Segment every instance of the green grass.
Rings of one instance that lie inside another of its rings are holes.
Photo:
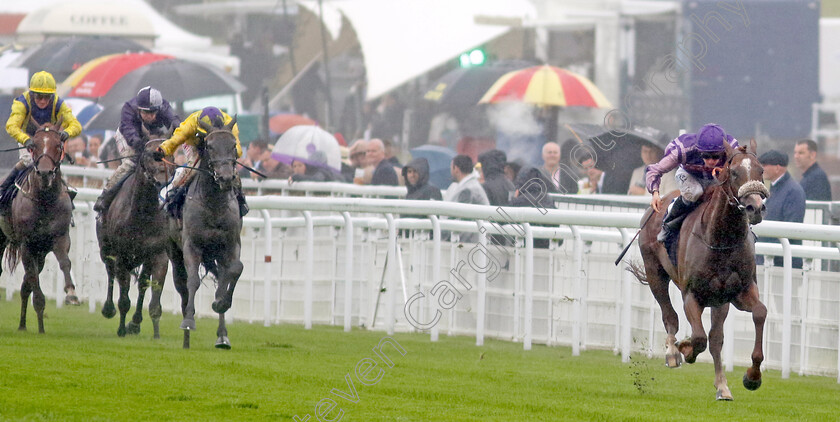
[[[152,340],[148,316],[138,337],[117,338],[117,320],[87,313],[87,306],[57,309],[47,304],[46,334],[38,335],[35,315],[30,307],[29,332],[17,332],[19,301],[0,303],[0,420],[58,421],[225,420],[283,421],[309,413],[315,422],[315,403],[328,396],[336,400],[344,412],[343,421],[513,421],[574,420],[586,421],[771,420],[812,421],[837,420],[840,409],[840,386],[830,377],[797,377],[781,381],[779,371],[764,373],[764,385],[755,392],[746,391],[741,383],[744,367],[728,375],[735,402],[714,402],[713,367],[708,364],[685,365],[676,371],[664,368],[662,360],[634,356],[633,363],[625,364],[608,351],[589,351],[573,358],[569,348],[538,346],[526,353],[519,343],[488,340],[483,347],[474,346],[474,338],[442,336],[440,342],[430,343],[426,334],[398,334],[393,337],[408,351],[404,357],[385,346],[394,368],[379,363],[386,373],[377,385],[363,386],[352,373],[358,360],[376,357],[372,351],[385,333],[357,330],[345,334],[340,327],[317,326],[310,331],[296,325],[265,327],[238,322],[229,326],[232,351],[214,350],[216,320],[199,319],[190,350],[181,349],[180,318],[167,313],[162,317],[162,340]],[[343,376],[350,372],[360,400],[354,404],[330,394],[331,389],[349,390]]]

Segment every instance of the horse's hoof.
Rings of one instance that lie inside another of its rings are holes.
[[[140,324],[137,324],[132,321],[128,323],[127,328],[127,334],[136,335],[140,333],[141,329]]]
[[[113,318],[116,314],[116,309],[112,302],[107,302],[103,307],[101,312],[104,317],[109,319]]]
[[[214,301],[211,306],[214,311],[219,314],[224,313],[228,310],[230,309],[231,305],[229,301],[223,300],[221,301]]]
[[[179,329],[191,331],[196,330],[195,320],[193,319],[185,319],[187,318],[183,319],[181,324]]]
[[[718,389],[716,395],[716,400],[721,401],[732,401],[734,400],[732,396],[730,391],[725,391]]]
[[[220,336],[217,340],[215,346],[215,347],[219,349],[223,349],[227,350],[231,349],[231,345],[229,340],[227,336]]]
[[[69,295],[65,297],[64,302],[65,305],[80,306],[81,304],[77,296],[75,295]]]
[[[666,366],[670,368],[677,368],[681,366],[682,360],[682,355],[678,353],[674,353],[676,354],[672,354],[666,355]]]
[[[126,333],[126,329],[124,326],[120,326],[122,327],[119,327],[117,333],[119,338],[120,337],[125,337]]]
[[[760,387],[762,382],[761,377],[756,380],[751,380],[745,373],[743,380],[743,384],[746,389],[752,391],[756,390]]]
[[[26,326],[19,326],[18,331],[25,331],[23,332],[27,331],[27,330]]]

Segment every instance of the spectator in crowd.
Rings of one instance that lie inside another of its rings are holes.
[[[806,202],[804,189],[795,182],[787,171],[788,161],[788,156],[775,150],[771,150],[758,157],[764,169],[764,178],[771,182],[770,194],[765,203],[767,210],[764,220],[792,222],[803,222]],[[802,268],[801,258],[793,258],[793,268]],[[774,266],[783,266],[783,258],[778,255],[774,260]],[[757,241],[778,243],[777,238],[758,238]],[[757,256],[757,264],[763,264],[763,256]],[[790,244],[801,244],[801,240],[792,240]]]
[[[621,185],[621,181],[616,179],[613,174],[604,171],[592,157],[587,156],[579,163],[586,173],[587,177],[581,180],[579,184],[580,188],[579,193],[586,194],[626,194],[625,188]]]
[[[280,162],[271,157],[271,150],[266,150],[261,158],[258,170],[262,173],[269,179],[288,179],[292,174],[292,170],[290,166]]]
[[[117,144],[115,137],[112,136],[101,145],[99,149],[99,157],[98,157],[100,161],[109,161],[105,163],[105,168],[114,169],[118,168],[120,165],[120,160],[115,160],[120,157]]]
[[[553,201],[548,197],[550,181],[544,177],[542,170],[534,167],[524,167],[518,174],[515,183],[516,188],[513,198],[510,203],[510,206],[517,207],[530,207],[544,209],[552,209],[556,208]],[[534,248],[549,248],[549,239],[534,239]]]
[[[349,166],[345,167],[342,167],[342,173],[346,181],[358,184],[363,184],[364,174],[364,169],[366,161],[365,157],[366,153],[367,141],[363,139],[358,139],[349,146]]]
[[[245,156],[240,161],[251,168],[258,169],[260,166],[261,161],[266,154],[268,152],[268,144],[262,140],[254,140],[248,145]],[[240,178],[246,178],[250,177],[255,179],[259,177],[259,176],[243,167],[240,166],[239,172]]]
[[[831,201],[831,187],[826,174],[820,167],[816,160],[818,149],[815,141],[808,139],[796,141],[794,152],[794,161],[798,169],[803,172],[800,183],[804,191],[807,200]]]
[[[396,157],[397,152],[397,148],[392,141],[387,139],[382,140],[384,147],[385,159],[389,161],[396,167],[401,169],[402,165],[397,156]]]
[[[428,200],[442,200],[441,190],[429,184],[430,170],[429,164],[426,158],[416,158],[403,167],[402,174],[406,181],[407,193],[405,199]]]
[[[335,175],[329,170],[323,167],[311,164],[307,164],[301,161],[295,160],[291,164],[292,173],[289,179],[289,183],[301,181],[307,181],[326,182],[335,181],[336,179]]]
[[[87,150],[87,137],[82,134],[71,138],[65,142],[65,153],[68,157],[72,157],[74,164],[80,166],[88,166],[90,162],[89,154]]]
[[[627,194],[630,195],[644,195],[648,194],[646,187],[646,176],[647,166],[658,163],[664,154],[661,148],[647,145],[642,145],[641,150],[641,155],[644,165],[635,169],[632,174]],[[660,186],[660,191],[666,194],[678,189],[676,185],[676,168],[662,175]]]
[[[494,149],[483,153],[478,156],[478,160],[481,165],[482,172],[484,177],[483,187],[490,205],[507,206],[514,190],[515,190],[513,183],[505,177],[504,169],[507,159],[506,154],[502,151]]]
[[[448,188],[444,197],[444,201],[471,204],[489,205],[489,201],[485,192],[478,180],[478,173],[474,171],[472,159],[468,156],[464,155],[458,155],[453,158],[450,168],[453,182]],[[470,243],[474,243],[477,239],[477,234],[473,233],[466,234],[461,234],[461,241]]]
[[[510,162],[505,163],[504,171],[505,177],[513,183],[515,182],[517,174],[518,174],[522,167],[521,163],[515,160]]]
[[[396,186],[399,184],[397,174],[391,162],[385,159],[385,154],[383,142],[379,139],[373,139],[368,142],[366,153],[366,157],[368,165],[374,168],[373,175],[370,184],[375,185],[383,185]]]
[[[542,152],[543,166],[539,169],[546,180],[550,181],[552,192],[557,192],[559,187],[559,179],[557,173],[559,168],[559,164],[561,160],[561,150],[559,145],[555,142],[547,142],[543,145]]]

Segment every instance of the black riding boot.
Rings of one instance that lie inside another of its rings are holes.
[[[244,195],[241,188],[236,189],[236,196],[238,203],[239,207],[240,217],[244,217],[249,211],[249,207],[248,206]]]
[[[11,171],[5,180],[0,185],[0,196],[4,199],[0,204],[0,214],[5,214],[11,201],[5,200],[10,196],[5,193],[12,188],[16,180],[23,170],[20,165],[16,165]]]
[[[102,214],[108,208],[115,197],[118,191],[117,184],[109,189],[104,190],[97,199],[95,203],[93,208],[97,213]]]
[[[670,239],[675,234],[679,232],[682,222],[689,213],[696,208],[699,202],[688,202],[683,199],[682,196],[678,196],[675,200],[663,219],[662,229],[656,238],[660,243]]]

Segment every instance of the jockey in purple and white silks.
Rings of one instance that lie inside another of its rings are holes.
[[[698,206],[705,189],[715,182],[712,172],[714,168],[723,166],[726,158],[724,142],[728,142],[732,148],[738,147],[738,142],[717,124],[705,124],[698,133],[686,133],[672,140],[666,148],[664,156],[657,164],[649,165],[646,175],[647,190],[653,195],[651,205],[657,213],[661,208],[659,186],[662,175],[678,167],[675,177],[680,194],[674,201],[663,219],[663,227],[657,238],[660,242],[664,242],[673,234],[678,232],[683,219]]]

